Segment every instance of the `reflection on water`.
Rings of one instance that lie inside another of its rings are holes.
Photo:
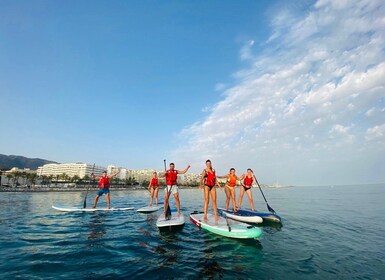
[[[101,240],[103,236],[107,233],[106,228],[106,224],[105,222],[107,213],[104,213],[100,211],[101,212],[95,212],[91,214],[90,220],[88,223],[89,232],[88,236],[88,240],[97,241],[97,240]],[[94,246],[96,245],[92,243],[87,246]],[[84,214],[88,214],[90,213],[86,213]]]

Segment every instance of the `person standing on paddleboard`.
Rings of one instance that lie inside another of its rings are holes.
[[[110,207],[110,189],[109,191],[110,186],[110,182],[109,180],[115,176],[120,172],[120,168],[117,172],[109,176],[107,176],[107,172],[105,171],[104,170],[101,177],[96,177],[93,173],[92,175],[93,179],[95,179],[99,181],[99,190],[95,198],[93,208],[96,208],[100,195],[101,197],[104,193],[106,195],[106,199],[108,207],[109,209]]]
[[[250,205],[252,211],[254,211],[254,206],[253,201],[251,188],[253,183],[256,184],[256,181],[252,170],[249,168],[248,170],[247,168],[247,173],[242,175],[240,179],[241,181],[244,177],[244,180],[240,189],[239,199],[238,204],[239,209],[241,209],[241,206],[244,193],[246,193],[248,197]]]
[[[212,167],[211,161],[207,159],[206,164],[206,168],[203,170],[200,182],[200,189],[202,189],[202,184],[204,180],[204,195],[205,199],[204,206],[204,220],[207,221],[207,213],[210,199],[210,195],[211,195],[212,203],[213,210],[216,222],[218,220],[217,209],[216,195],[216,191],[215,187],[216,185],[220,187],[220,191],[222,191],[222,188],[218,181],[216,177],[215,171]]]
[[[168,201],[170,193],[172,192],[176,202],[176,206],[178,211],[178,217],[180,214],[180,202],[178,192],[177,179],[177,175],[180,174],[185,174],[190,167],[190,165],[189,165],[182,171],[177,170],[176,171],[174,162],[169,164],[170,169],[165,172],[166,185],[167,185],[165,189],[164,190],[164,209],[165,219],[166,217],[166,210],[168,205]]]
[[[159,184],[157,174],[157,172],[153,172],[153,177],[152,177],[148,187],[150,192],[150,205],[148,206],[152,206],[153,200],[154,196],[156,201],[156,206],[158,206],[158,196]]]
[[[231,168],[229,174],[224,176],[217,176],[217,178],[226,178],[226,185],[225,189],[226,197],[226,211],[228,211],[230,201],[230,197],[231,199],[233,207],[233,210],[235,213],[238,208],[236,204],[236,195],[235,188],[237,184],[237,181],[241,179],[240,178],[236,176],[234,168]]]

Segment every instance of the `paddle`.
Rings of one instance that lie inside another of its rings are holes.
[[[269,206],[269,205],[265,197],[259,184],[255,176],[256,175],[253,175],[254,179],[255,179],[258,186],[267,205],[268,210],[272,213],[275,214],[277,213]]]
[[[171,185],[170,190],[168,192],[167,205],[166,214],[166,218],[168,221],[171,217],[171,210],[169,206],[169,199],[173,185]],[[166,173],[167,173],[166,166],[166,160],[164,160],[165,176],[167,176]],[[166,183],[166,189],[167,187],[167,181]]]
[[[229,232],[231,232],[231,226],[229,224],[228,219],[226,214],[225,213],[225,218],[228,228]]]
[[[83,208],[86,208],[86,201],[89,189],[91,184],[91,179],[93,178],[90,178],[89,183],[85,197],[83,205]],[[91,176],[92,177],[94,171],[95,163],[93,165]]]

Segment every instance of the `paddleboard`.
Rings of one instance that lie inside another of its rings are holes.
[[[169,229],[181,227],[185,224],[183,213],[181,213],[178,217],[178,215],[177,211],[173,211],[170,213],[172,213],[171,217],[169,220],[165,219],[163,211],[160,215],[157,220],[156,224],[159,229]]]
[[[52,208],[59,211],[68,212],[86,212],[105,211],[124,211],[131,210],[135,209],[133,207],[123,208],[87,208],[69,207],[62,207],[54,206],[53,204]]]
[[[155,212],[164,207],[162,206],[157,205],[159,206],[152,205],[154,206],[147,206],[137,209],[137,212],[146,213],[150,213]]]
[[[234,213],[233,211],[226,211],[225,209],[219,208],[218,209],[218,213],[223,216],[225,217],[226,216],[231,219],[247,223],[262,223],[263,221],[262,217],[258,216],[259,215],[254,215],[254,213],[250,211],[251,213],[252,214],[247,214],[238,211]]]
[[[259,228],[252,226],[236,221],[228,219],[226,220],[224,217],[218,216],[219,219],[216,223],[214,214],[207,214],[207,221],[203,221],[204,214],[195,212],[190,214],[190,220],[197,226],[215,234],[227,237],[241,239],[255,239],[261,237],[263,231]]]
[[[280,223],[281,221],[281,217],[276,214],[269,213],[256,211],[252,211],[239,209],[238,211],[237,209],[236,215],[244,217],[247,217],[258,216],[262,218],[264,222],[276,222]],[[230,217],[229,215],[228,217]]]

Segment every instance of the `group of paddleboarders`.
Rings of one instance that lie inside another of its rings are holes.
[[[212,166],[211,160],[206,160],[206,167],[202,172],[199,188],[204,191],[204,196],[205,200],[204,205],[204,219],[207,219],[207,214],[210,198],[211,197],[214,214],[216,219],[218,219],[217,211],[216,192],[216,186],[218,186],[222,192],[222,187],[217,179],[226,179],[225,189],[226,199],[226,209],[228,212],[230,201],[232,202],[233,211],[235,212],[241,208],[243,197],[245,193],[247,194],[252,212],[254,210],[254,206],[251,189],[252,184],[256,182],[255,176],[250,168],[243,174],[239,178],[235,173],[235,169],[231,167],[229,174],[221,176],[216,175],[216,171]],[[159,179],[165,179],[166,183],[166,186],[164,190],[164,210],[165,218],[170,195],[173,194],[176,204],[178,215],[180,215],[180,208],[179,189],[177,185],[177,176],[186,173],[190,167],[190,164],[183,170],[176,170],[174,162],[169,164],[169,169],[162,173],[160,173],[158,178],[157,172],[154,172],[148,187],[150,192],[150,206],[152,206],[154,197],[157,206],[158,204],[158,199]],[[98,177],[91,173],[92,178],[99,181],[99,189],[95,198],[93,208],[96,208],[100,196],[105,194],[108,208],[110,208],[110,179],[120,173],[120,168],[118,171],[108,176],[106,171],[103,171],[102,176]],[[236,203],[236,195],[235,188],[237,185],[237,181],[241,181],[242,186],[240,190],[238,205]]]
[[[230,200],[231,198],[234,213],[241,208],[241,206],[244,194],[246,193],[248,197],[250,205],[252,211],[254,211],[254,206],[251,189],[252,185],[256,182],[253,172],[250,168],[243,174],[239,178],[235,173],[235,169],[233,168],[230,169],[229,174],[222,176],[217,176],[215,171],[210,160],[206,160],[206,168],[202,172],[200,184],[200,189],[202,189],[204,184],[204,195],[205,199],[204,208],[204,219],[207,220],[207,214],[210,197],[211,196],[213,210],[215,219],[218,219],[217,211],[216,192],[215,186],[219,186],[222,192],[222,188],[218,180],[218,178],[226,179],[225,189],[226,199],[226,212],[229,208]],[[236,202],[236,193],[235,188],[237,185],[237,181],[241,181],[242,188],[241,186],[238,204],[237,206]]]

